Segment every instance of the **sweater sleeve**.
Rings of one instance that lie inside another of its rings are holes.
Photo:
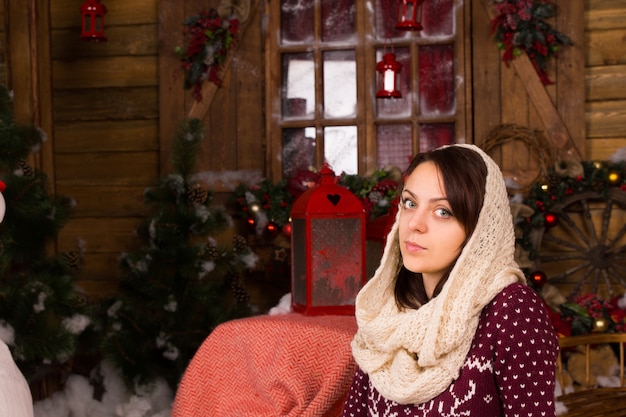
[[[367,399],[368,393],[369,379],[368,375],[357,367],[341,416],[344,417],[368,417],[368,403]]]
[[[14,362],[8,347],[0,340],[0,417],[34,417],[33,404],[30,390],[25,379]]]
[[[548,316],[545,305],[531,288],[519,285],[506,292],[493,313],[498,335],[495,349],[494,368],[496,381],[499,388],[503,411],[505,417],[522,416],[534,417],[539,416],[555,417],[554,391],[556,359],[558,352],[558,340]]]

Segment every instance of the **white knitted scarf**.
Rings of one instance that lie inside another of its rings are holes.
[[[514,260],[514,234],[512,218],[504,181],[499,166],[479,148],[473,145],[451,145],[468,147],[481,155],[487,166],[486,192],[476,229],[464,248],[439,295],[418,309],[398,310],[393,293],[395,278],[402,264],[398,233],[398,216],[389,234],[381,263],[373,277],[360,291],[356,300],[356,315],[358,330],[352,342],[353,355],[360,368],[368,374],[373,385],[387,399],[406,404],[418,404],[426,402],[444,391],[458,375],[470,348],[482,309],[503,289],[514,282],[526,282],[523,274]]]

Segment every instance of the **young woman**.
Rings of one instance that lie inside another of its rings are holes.
[[[416,156],[407,171],[398,214],[390,233],[381,263],[374,276],[359,293],[356,302],[357,333],[352,343],[352,351],[358,367],[343,412],[344,417],[370,416],[471,417],[554,416],[555,363],[558,350],[557,338],[541,300],[525,283],[525,279],[514,260],[514,238],[513,223],[504,181],[498,165],[478,147],[471,145],[452,145]]]

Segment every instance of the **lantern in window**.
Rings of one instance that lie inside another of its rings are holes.
[[[422,0],[402,0],[402,4],[399,10],[399,17],[396,25],[396,29],[410,31],[419,31],[423,29],[421,22],[421,18]]]
[[[378,90],[376,94],[376,98],[401,98],[402,96],[398,88],[399,84],[399,73],[402,68],[402,64],[396,61],[395,53],[384,53],[382,61],[378,62],[376,67],[378,74]]]
[[[358,292],[366,281],[365,237],[365,211],[360,201],[350,190],[337,184],[335,175],[328,165],[324,165],[317,185],[304,192],[294,203],[291,210],[292,225],[291,232],[292,279],[291,284],[293,310],[308,315],[339,314],[354,314],[354,303]]]
[[[87,0],[82,5],[80,9],[81,13],[82,24],[81,39],[83,40],[99,42],[108,40],[104,34],[104,16],[107,12],[107,8],[97,0]]]

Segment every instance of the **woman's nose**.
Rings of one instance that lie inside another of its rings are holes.
[[[425,232],[427,229],[425,213],[419,208],[413,212],[410,218],[409,223],[409,227],[414,230],[421,232]]]

